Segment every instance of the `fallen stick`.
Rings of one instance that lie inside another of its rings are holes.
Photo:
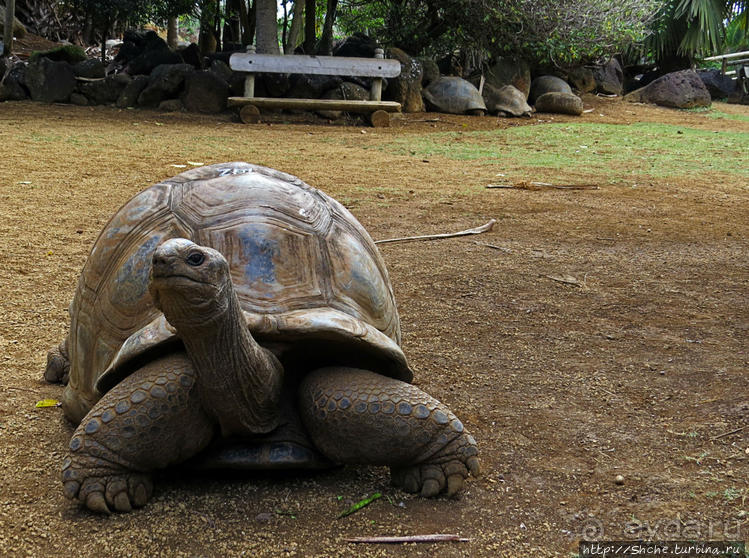
[[[545,277],[556,282],[582,287],[582,283],[574,277],[569,275],[563,276],[559,276],[545,275]]]
[[[746,429],[749,426],[744,426],[734,430],[715,436],[709,439],[712,441],[740,432]]]
[[[507,189],[536,190],[550,189],[569,190],[598,190],[599,186],[595,185],[575,184],[561,185],[557,185],[549,183],[539,182],[534,181],[529,183],[509,184],[489,184],[485,187],[489,189],[494,189],[498,188]]]
[[[426,535],[396,536],[357,537],[344,539],[346,542],[357,543],[392,544],[409,543],[423,543],[446,542],[467,542],[471,539],[461,537],[454,534],[430,534]]]
[[[496,245],[478,241],[474,241],[474,244],[481,246],[483,246],[501,251],[507,253],[512,253],[509,249]]]
[[[475,228],[453,233],[447,233],[396,238],[386,239],[375,241],[375,244],[380,244],[398,242],[441,239],[448,238],[479,234],[486,232],[491,231],[497,220],[493,219],[483,225]]]
[[[0,388],[4,389],[22,391],[33,393],[37,394],[37,390],[32,389],[28,388],[13,386],[0,386]]]

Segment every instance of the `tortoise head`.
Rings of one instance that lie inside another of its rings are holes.
[[[162,311],[169,322],[176,328],[200,326],[224,315],[230,304],[232,286],[228,263],[221,253],[211,248],[200,246],[186,239],[178,238],[168,240],[159,245],[153,253],[149,289],[155,306]]]

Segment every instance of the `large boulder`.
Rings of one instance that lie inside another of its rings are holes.
[[[186,75],[184,90],[181,96],[182,105],[190,112],[209,113],[219,113],[225,110],[227,106],[227,99],[229,95],[229,83],[213,71],[195,71]]]
[[[531,85],[528,102],[533,105],[538,97],[546,93],[553,92],[568,93],[572,93],[571,88],[567,82],[557,76],[549,75],[543,75],[534,79]]]
[[[526,100],[526,95],[521,91],[512,85],[507,85],[497,88],[485,82],[482,93],[487,109],[490,114],[497,114],[501,116],[532,116],[533,108],[529,106]]]
[[[228,83],[231,81],[234,73],[231,69],[229,65],[221,60],[216,59],[211,61],[209,69],[210,71]]]
[[[596,90],[600,93],[611,95],[621,95],[624,89],[624,73],[620,64],[617,59],[612,58],[604,64],[595,67],[593,73],[596,83]]]
[[[571,86],[572,88],[580,93],[589,93],[595,91],[597,85],[593,70],[584,66],[576,66],[569,69],[567,75],[567,81]]]
[[[28,98],[28,93],[23,83],[25,79],[25,63],[19,62],[9,68],[9,62],[4,58],[0,58],[0,102],[10,100],[22,100]],[[22,73],[16,70],[17,65],[23,68]]]
[[[537,97],[535,104],[535,108],[538,112],[566,114],[577,116],[583,114],[583,103],[579,96],[572,93],[556,92],[549,92]]]
[[[440,78],[440,72],[439,67],[433,59],[428,57],[418,57],[417,59],[422,67],[422,87],[426,87]]]
[[[26,84],[33,100],[49,103],[68,101],[71,94],[74,90],[76,85],[75,76],[71,65],[63,61],[53,61],[43,56],[38,56],[31,59],[26,70]]]
[[[198,46],[196,43],[190,43],[189,45],[178,50],[177,52],[184,62],[191,65],[197,69],[203,69],[203,59]]]
[[[40,57],[42,57],[57,62],[61,61],[73,65],[88,59],[88,58],[84,50],[80,47],[76,45],[64,45],[47,50],[34,52],[30,58],[30,62]]]
[[[325,92],[322,96],[323,99],[350,100],[369,100],[369,91],[360,85],[352,82],[342,82],[336,87]],[[316,112],[322,117],[334,120],[342,116],[344,111],[320,110]]]
[[[401,72],[399,76],[389,79],[388,83],[383,95],[384,99],[399,102],[403,112],[423,112],[425,108],[422,96],[422,86],[421,86],[423,71],[421,65],[417,59],[411,57],[399,48],[389,48],[386,54],[387,58],[397,59],[401,64]]]
[[[148,85],[143,89],[138,98],[138,104],[142,106],[155,107],[159,105],[163,100],[177,97],[184,83],[186,76],[196,71],[191,65],[185,64],[165,64],[156,67],[152,72],[149,77]]]
[[[496,89],[500,89],[506,85],[511,85],[518,90],[522,92],[527,100],[529,96],[531,88],[531,74],[529,65],[523,60],[506,57],[502,57],[495,60],[493,64],[487,70],[485,74],[486,83],[492,86]]]
[[[342,76],[332,76],[308,74],[297,74],[292,77],[292,84],[290,89],[286,95],[291,98],[303,98],[314,99],[319,98],[327,91],[338,87],[343,81]]]
[[[719,69],[710,69],[708,70],[698,70],[697,73],[709,92],[713,100],[724,99],[731,97],[736,91],[738,82],[734,80],[729,76],[724,75]]]
[[[171,65],[183,63],[182,57],[168,47],[167,43],[153,31],[141,32],[125,32],[123,43],[114,61],[124,67],[126,72],[131,75],[147,75],[160,65],[171,64]]]
[[[666,74],[647,85],[628,94],[623,98],[628,101],[650,103],[672,108],[681,108],[710,107],[711,101],[710,93],[696,72],[690,69]]]
[[[351,57],[374,58],[376,48],[381,48],[375,39],[361,33],[356,33],[346,38],[334,47],[333,52],[333,56]]]
[[[93,79],[98,78],[104,78],[106,74],[106,66],[97,58],[90,58],[73,65],[73,70],[76,77],[80,77]]]
[[[141,76],[134,76],[126,85],[121,92],[115,103],[118,108],[122,108],[133,107],[137,105],[139,97],[141,93],[149,83],[149,76],[139,75]]]
[[[13,36],[17,38],[23,38],[26,34],[26,29],[24,25],[17,19],[19,18],[14,17],[13,28]],[[0,5],[0,38],[4,37],[5,23],[5,9],[4,5]]]
[[[98,105],[115,103],[132,78],[126,74],[114,74],[100,80],[83,82],[78,85],[78,91],[88,99],[88,104],[93,105]]]

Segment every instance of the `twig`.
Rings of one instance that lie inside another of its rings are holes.
[[[501,251],[507,253],[512,253],[509,249],[496,245],[478,241],[474,241],[474,244],[481,246],[483,246]]]
[[[567,275],[565,276],[557,276],[545,275],[545,277],[552,280],[557,282],[576,286],[581,287],[582,283],[578,280],[572,276]]]
[[[471,540],[467,538],[463,538],[458,535],[452,534],[430,534],[426,535],[394,536],[358,537],[343,539],[347,542],[356,543],[394,544],[407,543],[423,543],[446,542],[467,542]]]
[[[600,186],[588,184],[578,184],[558,185],[542,182],[532,181],[528,183],[508,184],[488,184],[485,188],[498,188],[509,189],[532,190],[555,189],[564,190],[598,190]]]
[[[713,437],[709,439],[712,441],[740,432],[746,429],[749,425],[744,426],[736,429]]]
[[[12,390],[24,391],[36,394],[38,390],[34,390],[27,388],[12,386],[0,386],[0,388],[2,388]]]
[[[410,241],[423,240],[430,240],[448,238],[470,235],[480,234],[486,232],[491,231],[496,221],[495,219],[491,219],[489,222],[479,227],[453,233],[447,233],[406,237],[394,238],[375,241],[375,244],[379,244]]]

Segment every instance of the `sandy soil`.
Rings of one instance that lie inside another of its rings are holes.
[[[0,304],[0,463],[4,477],[0,490],[0,556],[570,556],[581,537],[605,539],[748,539],[749,434],[749,185],[735,175],[717,173],[665,178],[653,175],[635,185],[621,168],[622,180],[595,190],[485,189],[505,169],[495,160],[461,161],[440,157],[423,159],[384,148],[391,140],[436,132],[547,124],[550,119],[506,120],[438,115],[409,115],[388,129],[330,125],[278,116],[263,125],[242,126],[229,118],[26,103],[0,103],[0,239],[2,300]],[[483,236],[382,246],[401,311],[405,351],[416,371],[416,384],[450,405],[480,443],[484,476],[471,480],[460,499],[423,500],[389,488],[386,469],[353,467],[317,474],[218,477],[163,473],[151,504],[131,514],[99,517],[81,510],[63,497],[58,472],[72,429],[57,408],[34,408],[39,399],[60,397],[62,388],[40,380],[47,350],[64,336],[77,276],[100,228],[117,208],[140,189],[183,170],[175,165],[244,160],[289,171],[344,202],[376,238],[462,230],[497,218],[495,229]],[[576,122],[664,122],[719,132],[728,126],[749,133],[749,123],[590,97],[584,101],[595,109]],[[394,546],[349,544],[346,536],[457,533],[470,542]],[[557,183],[597,183],[584,167],[561,171],[513,168],[514,178]],[[346,519],[335,519],[348,505],[379,490],[385,496]],[[721,110],[748,115],[749,107],[721,105]]]

